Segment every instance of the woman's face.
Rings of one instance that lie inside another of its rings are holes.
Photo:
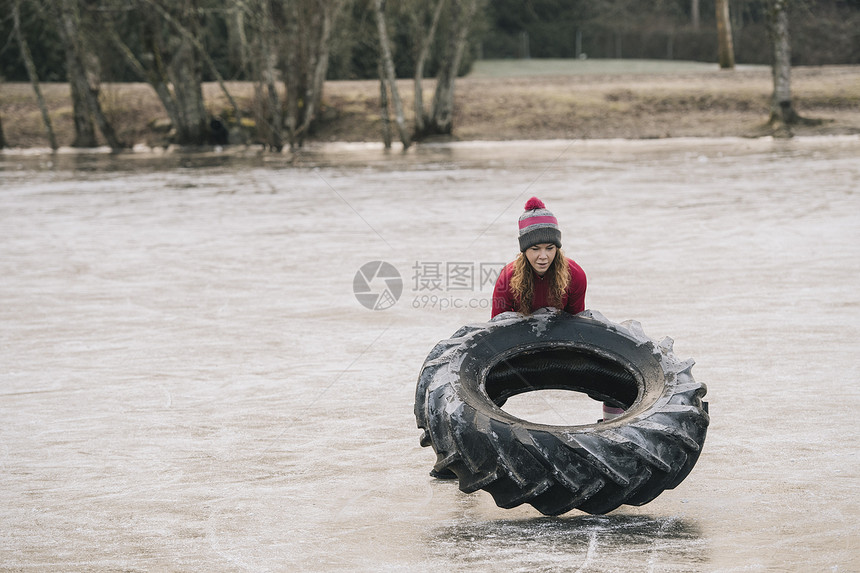
[[[543,276],[549,268],[553,261],[557,253],[557,249],[555,245],[551,243],[545,243],[536,245],[526,249],[525,254],[527,259],[535,271],[539,276]]]

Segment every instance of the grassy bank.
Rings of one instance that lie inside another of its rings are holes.
[[[470,76],[458,80],[456,90],[455,139],[467,140],[702,137],[764,135],[772,84],[769,67],[741,67],[732,71],[721,71],[714,64],[625,60],[510,60],[479,62]],[[800,127],[794,132],[799,135],[860,133],[860,66],[794,67],[792,78],[794,106],[803,116],[824,120],[820,125]],[[310,141],[382,141],[377,81],[327,81],[321,120]],[[151,88],[145,84],[106,84],[101,87],[104,107],[121,137],[128,142],[162,146],[167,142],[166,134],[153,126],[167,118]],[[12,147],[47,147],[47,138],[30,84],[0,83],[0,111],[7,142]],[[42,84],[60,145],[69,145],[74,136],[68,84]],[[241,106],[251,115],[254,91],[250,83],[228,83],[228,87]],[[204,91],[209,110],[217,116],[225,112],[228,106],[217,85],[207,84]],[[403,80],[398,83],[408,118],[412,117],[412,81]],[[432,98],[433,81],[425,81],[425,103]]]

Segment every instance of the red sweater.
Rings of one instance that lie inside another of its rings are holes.
[[[549,304],[549,280],[545,277],[539,277],[536,273],[533,275],[535,287],[531,311],[544,307],[553,306],[572,314],[579,313],[585,309],[585,295],[587,284],[586,275],[580,266],[569,257],[567,260],[571,276],[571,280],[567,290],[564,295],[560,306]],[[505,266],[497,279],[494,290],[492,304],[492,317],[507,311],[517,311],[518,305],[510,286],[510,280],[513,275],[514,263],[512,262]]]

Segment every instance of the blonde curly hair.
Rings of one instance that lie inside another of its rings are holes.
[[[531,314],[534,310],[532,306],[534,291],[534,274],[533,269],[524,252],[520,252],[514,263],[514,269],[510,284],[511,290],[518,305],[517,312],[526,315]],[[558,247],[554,259],[545,276],[550,280],[549,299],[553,306],[561,307],[563,297],[571,281],[571,275],[567,260],[562,250]]]

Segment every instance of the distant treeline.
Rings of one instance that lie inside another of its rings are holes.
[[[714,0],[654,0],[647,2],[635,0],[492,0],[488,19],[488,27],[481,38],[481,56],[485,58],[573,58],[577,57],[667,59],[711,62],[717,60],[716,10]],[[788,2],[790,22],[793,65],[860,64],[860,0],[794,0]],[[767,3],[762,0],[729,0],[735,58],[738,63],[771,64],[767,27]]]
[[[453,133],[455,78],[467,71],[476,58],[567,58],[574,57],[653,58],[716,61],[719,54],[721,68],[740,63],[773,63],[775,82],[771,116],[788,124],[799,119],[792,109],[788,68],[798,64],[860,64],[860,0],[517,0],[0,0],[0,82],[30,80],[52,149],[58,147],[49,110],[39,88],[41,82],[68,82],[75,130],[73,147],[94,147],[103,141],[115,150],[127,147],[103,108],[102,82],[147,82],[160,100],[170,125],[170,142],[182,145],[256,141],[276,150],[299,147],[318,122],[326,79],[380,79],[380,109],[386,146],[390,146],[392,124],[405,148],[417,140]],[[203,83],[215,81],[228,104],[227,110],[212,111],[204,98]],[[410,127],[396,78],[412,78],[413,111]],[[255,85],[252,102],[234,99],[229,80],[247,81]],[[436,77],[431,101],[424,102],[423,78]]]
[[[648,2],[629,0],[491,0],[475,17],[467,51],[459,69],[464,73],[476,58],[635,58],[716,61],[717,43],[714,0],[655,0]],[[793,65],[860,64],[860,0],[796,0],[790,6]],[[67,81],[67,55],[48,5],[58,0],[0,0],[0,77],[5,81],[27,81],[28,77],[17,43],[13,41],[12,3],[19,3],[21,28],[42,81]],[[378,77],[379,45],[370,0],[348,0],[335,18],[330,43],[326,79],[365,79]],[[221,77],[230,80],[251,79],[235,16],[241,0],[199,0],[195,1],[201,39]],[[770,64],[764,0],[730,0],[735,56],[738,63]],[[139,54],[145,41],[140,24],[146,17],[139,2],[80,0],[79,5],[84,18],[90,13],[98,31],[98,16],[109,12],[120,36]],[[396,74],[410,79],[415,71],[416,36],[407,10],[398,9],[403,0],[387,0]],[[95,32],[90,41],[98,46],[101,81],[140,81],[108,39]],[[438,45],[425,65],[424,76],[436,76],[441,50]],[[213,81],[212,71],[203,70],[203,81]]]

